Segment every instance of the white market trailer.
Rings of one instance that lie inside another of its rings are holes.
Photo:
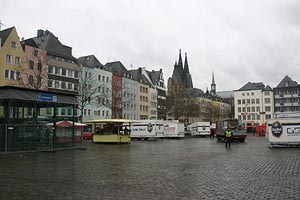
[[[300,146],[300,118],[280,118],[278,119],[271,119],[267,121],[267,131],[266,138],[268,138],[270,146],[278,145],[299,146]]]
[[[191,132],[191,136],[205,136],[210,135],[211,129],[211,127],[210,122],[195,122],[190,125]]]
[[[179,123],[178,120],[172,120],[168,121],[164,121],[164,138],[183,138],[185,133],[184,126],[184,124],[183,123]]]
[[[130,137],[134,139],[150,139],[161,138],[163,137],[164,129],[164,125],[163,120],[135,120],[131,125],[131,130]]]

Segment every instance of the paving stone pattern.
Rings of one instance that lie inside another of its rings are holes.
[[[266,138],[249,135],[245,143],[234,142],[231,146],[231,150],[225,149],[225,144],[208,138],[186,138],[178,140],[134,141],[129,145],[115,145],[93,144],[89,140],[80,145],[87,150],[72,150],[24,154],[0,155],[0,199],[43,199],[47,200],[58,199],[114,199],[122,199],[127,200],[140,199],[144,200],[157,199],[183,200],[202,199],[224,200],[241,199],[253,200],[262,199],[300,199],[300,148],[269,148]]]

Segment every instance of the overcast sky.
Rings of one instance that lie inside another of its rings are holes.
[[[103,65],[109,61],[121,61],[127,69],[145,67],[149,70],[163,70],[165,81],[172,75],[175,62],[178,58],[180,48],[183,56],[187,51],[190,72],[192,76],[194,87],[204,90],[211,85],[212,72],[214,72],[217,91],[237,90],[248,82],[261,82],[275,88],[285,75],[300,83],[300,0],[294,0],[140,0],[53,0],[49,1],[41,0],[1,0],[0,20],[6,25],[3,29],[15,26],[20,38],[26,38],[35,37],[38,29],[50,30],[63,44],[73,47],[73,56],[78,57],[94,54]]]

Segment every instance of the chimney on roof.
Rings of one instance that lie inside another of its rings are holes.
[[[42,37],[44,33],[45,32],[41,29],[40,29],[38,30],[37,31],[37,37]]]

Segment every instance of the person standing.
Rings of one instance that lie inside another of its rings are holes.
[[[227,128],[224,134],[225,136],[225,147],[226,149],[228,145],[229,148],[230,150],[231,142],[233,135],[232,131],[228,128]]]

